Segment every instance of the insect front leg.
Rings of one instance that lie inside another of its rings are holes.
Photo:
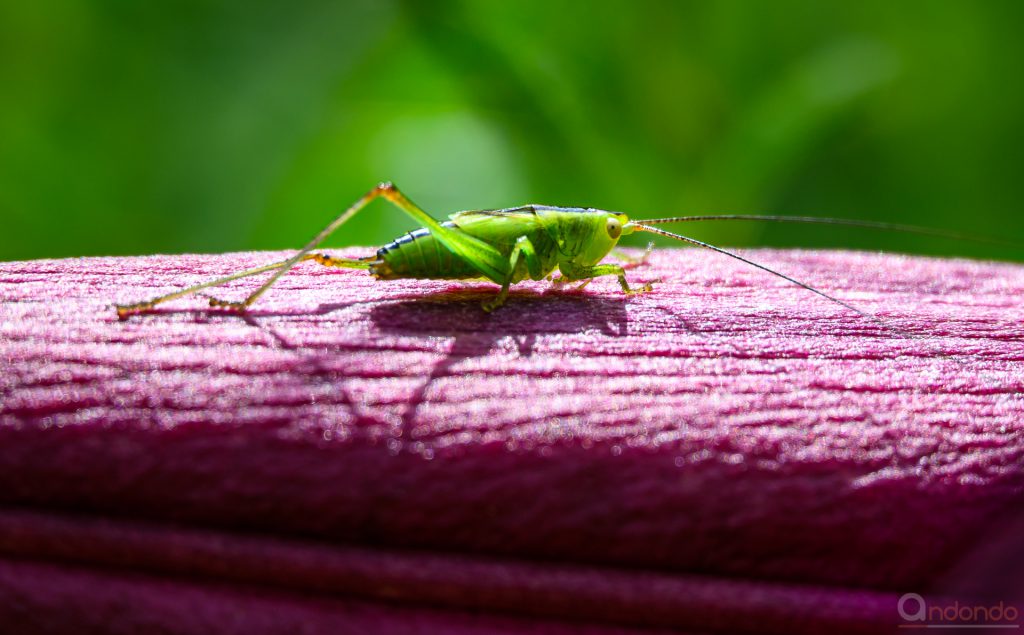
[[[585,280],[584,286],[592,279],[598,277],[612,275],[617,277],[623,292],[628,295],[635,295],[651,291],[653,287],[651,283],[646,283],[636,288],[631,288],[625,276],[625,271],[622,266],[611,264],[602,264],[589,267],[578,266],[570,262],[560,262],[559,269],[565,281]]]
[[[649,242],[646,247],[642,255],[638,258],[630,255],[617,249],[612,250],[610,253],[611,256],[623,262],[628,266],[632,267],[644,265],[648,261],[649,257],[653,250],[654,246],[654,242]]]
[[[535,249],[526,236],[522,236],[517,240],[509,257],[509,275],[504,281],[497,297],[482,304],[483,311],[490,312],[501,306],[506,302],[512,280],[521,258],[525,261],[529,275],[534,280],[541,280],[545,276]]]

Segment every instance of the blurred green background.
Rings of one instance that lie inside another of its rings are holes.
[[[814,2],[735,0],[688,2],[443,1],[147,2],[105,0],[3,1],[0,8],[0,260],[79,255],[208,252],[301,246],[332,217],[378,181],[390,179],[433,215],[531,202],[602,207],[646,216],[719,212],[811,214],[903,222],[1017,238],[1024,229],[1024,72],[1024,3],[1015,0]],[[697,224],[676,229],[728,245],[830,246],[1020,259],[1015,250],[859,230],[779,225]],[[415,225],[383,204],[376,204],[330,244],[380,244]]]

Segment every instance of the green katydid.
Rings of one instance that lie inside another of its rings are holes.
[[[300,251],[289,259],[246,270],[145,301],[115,307],[120,319],[152,309],[159,304],[242,278],[274,271],[267,281],[238,303],[209,298],[210,306],[244,311],[295,265],[309,259],[326,266],[367,270],[378,279],[418,278],[423,279],[487,279],[502,286],[496,296],[482,304],[486,312],[504,305],[511,285],[527,279],[539,281],[550,277],[557,267],[561,275],[554,283],[578,281],[585,285],[595,277],[616,276],[624,294],[631,295],[651,291],[651,283],[631,288],[621,265],[600,263],[616,246],[621,236],[639,232],[654,233],[720,253],[777,276],[863,316],[871,317],[847,303],[795,279],[725,249],[652,226],[663,223],[709,220],[769,220],[791,222],[840,224],[929,234],[957,238],[974,238],[948,232],[895,224],[809,217],[728,215],[710,215],[634,220],[623,213],[595,209],[530,205],[498,210],[468,211],[452,214],[446,222],[437,221],[413,203],[391,183],[382,183],[368,192],[323,229]],[[313,252],[325,239],[377,197],[385,198],[424,226],[380,248],[374,256],[359,259],[333,257]]]

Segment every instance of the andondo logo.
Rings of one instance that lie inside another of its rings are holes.
[[[958,601],[928,602],[918,593],[906,593],[899,598],[896,609],[903,621],[898,627],[903,628],[941,628],[1020,629],[1020,612],[1017,607],[1000,602],[991,604],[973,603],[963,603]]]

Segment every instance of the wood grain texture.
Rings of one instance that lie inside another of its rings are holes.
[[[364,273],[304,265],[286,277],[245,317],[211,313],[200,299],[179,300],[154,314],[118,322],[110,303],[131,302],[283,256],[271,253],[36,261],[0,265],[0,506],[62,518],[69,514],[160,527],[258,535],[376,553],[419,553],[550,568],[586,567],[595,583],[617,571],[697,580],[689,590],[725,588],[656,620],[641,619],[640,601],[620,602],[611,614],[566,605],[546,613],[527,610],[530,574],[512,591],[499,584],[487,600],[423,600],[444,607],[642,626],[766,632],[816,632],[825,624],[855,632],[898,623],[892,599],[905,590],[929,590],[1020,502],[1024,481],[1024,267],[1008,264],[835,252],[757,251],[750,256],[851,302],[885,322],[876,323],[718,254],[666,249],[629,274],[634,281],[662,280],[651,294],[625,300],[614,281],[597,281],[580,293],[527,283],[512,293],[508,307],[487,315],[478,306],[494,286],[440,282],[376,282]],[[14,558],[69,562],[58,537],[30,546],[23,535],[49,536],[40,518],[36,535],[17,522],[0,521],[0,550]],[[758,593],[805,588],[806,602],[777,601],[766,615]],[[91,567],[115,566],[112,548],[82,548]],[[0,598],[25,578],[0,572]],[[240,298],[253,283],[240,280],[218,295]],[[196,579],[225,581],[225,573],[204,571],[196,555]],[[345,596],[354,592],[338,585],[306,591]],[[383,581],[359,597],[388,599]],[[451,568],[452,589],[469,584]],[[150,573],[168,572],[169,565],[148,565]],[[758,592],[727,586],[740,581]]]

